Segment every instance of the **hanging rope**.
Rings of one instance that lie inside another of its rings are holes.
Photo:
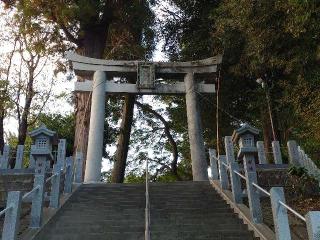
[[[221,69],[220,67],[216,81],[217,79],[217,85],[216,102],[216,140],[217,144],[216,149],[217,147],[217,151],[218,157],[220,154],[220,140],[219,123],[219,103],[220,85],[221,73]]]

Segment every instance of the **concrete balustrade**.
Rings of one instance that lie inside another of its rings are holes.
[[[246,123],[239,129],[234,131],[232,137],[228,136],[224,138],[226,156],[215,157],[216,151],[213,149],[209,149],[210,157],[211,168],[214,172],[217,165],[219,170],[219,175],[213,174],[212,180],[218,179],[221,191],[228,196],[228,179],[231,179],[231,186],[232,198],[228,197],[241,213],[243,207],[242,200],[241,178],[245,180],[250,214],[248,217],[251,224],[259,229],[263,223],[263,215],[261,207],[261,196],[266,196],[270,197],[275,231],[274,236],[277,240],[291,240],[290,226],[287,212],[289,211],[298,218],[306,223],[309,240],[320,240],[320,211],[311,211],[304,217],[286,204],[284,191],[282,187],[273,187],[268,191],[259,186],[257,179],[256,164],[256,160],[262,165],[267,164],[266,155],[263,142],[255,140],[259,131]],[[315,164],[295,141],[288,141],[287,145],[288,149],[289,161],[290,165],[305,167],[310,175],[317,177],[320,171]],[[283,165],[280,145],[278,141],[274,141],[272,145],[274,161],[274,168],[280,165]],[[234,147],[233,143],[238,143],[240,150],[236,159],[234,155]],[[240,171],[238,160],[243,163],[244,176]],[[241,216],[248,216],[243,211]]]
[[[308,231],[309,240],[319,240],[320,238],[320,211],[312,211],[314,212],[309,212],[306,216],[307,231]]]
[[[261,223],[263,222],[261,205],[260,200],[260,194],[253,185],[253,184],[257,184],[257,176],[254,158],[252,154],[245,153],[243,158],[246,180],[246,186],[248,194],[248,198],[251,216],[254,223]]]
[[[18,145],[17,147],[16,158],[15,165],[15,169],[22,169],[23,167],[23,163],[24,149],[24,145]]]
[[[238,164],[233,159],[233,145],[230,141],[230,137],[225,137],[226,156],[221,156],[215,159],[219,162],[211,161],[211,163],[219,166],[219,174],[218,179],[222,190],[228,190],[228,168],[230,173],[232,196],[233,194],[233,202],[236,204],[242,205],[242,200],[241,185],[239,185],[241,178],[245,179],[249,203],[249,207],[252,223],[260,226],[263,222],[263,219],[260,200],[261,196],[260,192],[270,197],[275,231],[275,238],[278,240],[292,240],[288,216],[288,210],[298,218],[306,222],[306,226],[308,231],[308,240],[320,240],[320,211],[311,211],[304,217],[295,211],[287,205],[285,199],[283,187],[273,187],[269,192],[258,185],[255,162],[253,155],[250,149],[240,149],[238,156],[242,156],[244,166],[245,176],[240,173]],[[288,143],[289,158],[291,158],[290,162],[295,162],[300,161],[297,156],[303,155],[304,162],[306,158],[305,154],[297,145],[292,142]],[[215,153],[215,149],[210,149],[208,153]],[[212,180],[216,180],[213,177]]]
[[[54,165],[54,170],[51,177],[45,179],[45,175],[43,170],[45,166],[44,162],[37,165],[41,168],[36,171],[40,174],[36,174],[34,180],[34,188],[23,196],[21,191],[13,191],[8,193],[7,203],[6,208],[7,210],[2,213],[5,214],[5,219],[2,234],[2,239],[11,240],[16,240],[18,231],[19,231],[21,204],[23,200],[31,199],[32,205],[31,204],[30,223],[30,228],[40,228],[42,225],[42,221],[43,211],[45,199],[45,184],[51,180],[50,202],[49,205],[52,208],[58,208],[60,205],[60,199],[61,195],[60,186],[61,173],[63,172],[59,166],[60,165]],[[64,194],[68,194],[72,192],[72,182],[74,173],[73,170],[73,163],[72,158],[67,158],[66,163],[65,175],[64,190]]]
[[[300,164],[300,160],[298,148],[296,141],[288,141],[287,144],[288,149],[289,159],[290,164],[297,166],[301,165]]]
[[[226,156],[224,155],[220,155],[218,159],[219,159],[218,163],[219,173],[220,178],[221,188],[225,190],[226,189],[228,188],[229,183],[228,179],[228,175],[226,167],[227,163]]]
[[[50,202],[49,206],[52,208],[58,208],[60,204],[60,184],[61,174],[61,170],[60,163],[59,165],[58,163],[54,165],[53,172],[53,177],[51,180],[51,187]]]
[[[81,152],[77,152],[76,154],[75,161],[76,166],[75,175],[75,183],[82,183],[83,181],[83,163],[84,165],[83,160],[84,160],[83,158],[83,154]]]
[[[7,207],[8,209],[5,213],[4,226],[3,224],[2,239],[5,240],[16,240],[19,229],[20,219],[21,206],[22,200],[22,192],[17,191],[13,191],[8,193],[7,203]]]
[[[211,178],[215,180],[218,180],[219,176],[218,169],[218,163],[216,150],[212,149],[209,149],[210,164],[211,174]]]
[[[43,210],[46,199],[46,194],[49,194],[49,207],[54,208],[60,208],[60,200],[62,192],[66,194],[72,193],[72,187],[73,179],[77,179],[77,183],[82,183],[83,175],[82,177],[83,158],[81,153],[76,153],[78,170],[76,177],[75,175],[72,157],[65,158],[66,148],[66,141],[62,139],[59,141],[57,158],[54,165],[51,176],[46,178],[47,174],[50,174],[47,168],[48,162],[52,159],[52,155],[48,148],[40,148],[35,145],[33,145],[30,156],[32,156],[34,162],[33,164],[35,173],[34,178],[33,189],[23,195],[23,192],[19,191],[12,191],[8,193],[6,208],[0,212],[0,216],[3,215],[5,216],[2,234],[2,239],[9,240],[16,240],[18,231],[19,231],[21,206],[22,202],[31,202],[30,223],[30,228],[39,228],[42,226]],[[18,169],[22,168],[24,150],[24,146],[17,146],[16,164],[15,168]],[[4,150],[1,165],[4,170],[7,165],[8,161],[3,159],[9,159],[10,151],[10,147],[6,146]],[[61,178],[64,174],[64,191],[61,191]],[[48,187],[45,186],[51,183],[50,189],[48,193],[45,192]]]
[[[270,191],[271,204],[272,208],[273,218],[275,228],[275,232],[277,240],[287,239],[291,239],[290,229],[288,217],[287,213],[287,209],[282,205],[281,206],[280,201],[284,203],[285,203],[284,191],[282,187],[272,187]]]
[[[225,144],[226,156],[229,167],[230,174],[231,186],[233,197],[234,202],[238,203],[242,203],[242,193],[241,182],[239,177],[236,173],[236,171],[239,171],[239,166],[237,162],[235,160],[234,152],[234,148],[231,136],[226,136],[225,139]]]
[[[256,146],[257,146],[258,156],[259,164],[267,164],[267,160],[264,146],[264,142],[262,141],[257,141]]]
[[[3,152],[1,158],[0,168],[3,169],[7,169],[9,164],[10,147],[9,145],[5,145],[3,149]]]
[[[282,164],[283,162],[282,158],[280,145],[279,141],[273,141],[272,143],[272,147],[274,159],[274,163],[277,164]]]
[[[296,142],[297,141],[288,141],[287,146],[288,146],[289,160],[291,165],[297,166],[304,167],[307,171],[309,175],[314,177],[318,180],[320,185],[320,170],[312,160],[305,152]]]
[[[65,176],[64,189],[64,193],[67,194],[72,192],[72,188],[73,172],[73,161],[72,157],[68,157],[67,159],[66,157],[66,169]]]

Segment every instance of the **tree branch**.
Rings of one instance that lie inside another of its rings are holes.
[[[160,120],[163,123],[164,127],[164,131],[169,141],[172,148],[173,158],[172,162],[171,163],[171,171],[174,175],[178,177],[177,168],[178,154],[178,150],[177,145],[171,133],[170,132],[170,126],[168,122],[157,112],[154,110],[148,105],[143,104],[137,101],[135,101],[135,104],[142,109],[142,110],[150,113]]]

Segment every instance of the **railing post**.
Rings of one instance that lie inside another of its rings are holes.
[[[304,156],[304,152],[300,146],[298,146],[299,157],[300,161],[300,165],[303,167],[305,167],[305,164],[304,159],[305,161]]]
[[[310,176],[311,174],[312,176],[313,171],[312,173],[312,168],[311,161],[312,161],[310,157],[307,155],[306,156],[307,170]]]
[[[299,161],[299,154],[298,147],[296,141],[290,140],[292,141],[288,141],[287,144],[288,151],[289,157],[289,161],[292,165],[297,166],[301,165],[300,164]]]
[[[18,145],[17,148],[16,154],[15,169],[22,169],[23,167],[23,163],[24,149],[24,145]]]
[[[310,159],[310,162],[312,170],[312,174],[316,177],[317,177],[317,169],[318,169],[314,162]]]
[[[227,164],[226,157],[225,155],[221,155],[220,154],[218,163],[219,171],[220,181],[221,187],[224,191],[225,190],[228,188],[228,179],[226,166],[223,163]]]
[[[36,165],[35,159],[32,154],[32,149],[36,148],[35,147],[34,145],[31,145],[31,148],[29,158],[29,168],[33,169],[37,166]]]
[[[273,141],[272,144],[273,153],[274,159],[274,163],[277,164],[281,164],[283,163],[282,158],[281,152],[280,145],[279,141]]]
[[[3,152],[1,162],[1,169],[8,169],[9,160],[10,154],[10,147],[9,145],[5,145],[3,149]]]
[[[219,178],[217,163],[217,161],[216,150],[214,149],[209,149],[210,165],[211,172],[211,176],[213,180],[218,180]]]
[[[258,152],[258,153],[259,164],[267,164],[266,153],[265,154],[264,142],[262,141],[257,141],[256,145]]]
[[[22,200],[22,192],[18,191],[13,191],[8,193],[7,201],[7,205],[5,206],[11,206],[10,210],[8,210],[5,214],[4,224],[3,226],[2,239],[5,240],[16,240],[19,229],[20,221],[21,204]]]
[[[302,155],[303,167],[307,168],[307,158],[304,150],[301,150]]]
[[[75,183],[82,183],[83,181],[83,154],[80,152],[76,152],[76,164],[75,179]]]
[[[320,238],[320,211],[311,211],[307,213],[306,218],[306,222],[308,234],[309,240],[319,240]]]
[[[233,198],[234,202],[239,204],[242,203],[242,191],[240,178],[235,172],[235,171],[239,171],[239,166],[237,162],[235,161],[234,148],[231,136],[226,136],[225,139],[225,146],[227,162],[229,163],[230,171],[231,186],[232,190]]]
[[[61,167],[58,163],[54,165],[52,174],[55,174],[56,176],[52,178],[51,183],[50,203],[49,206],[52,208],[57,208],[59,207],[60,199],[60,185],[61,171]]]
[[[316,174],[316,167],[311,158],[308,158],[310,170],[311,175],[315,176]]]
[[[43,206],[44,199],[45,185],[46,164],[46,157],[38,157],[36,161],[36,165],[34,181],[34,188],[38,188],[39,189],[35,191],[33,195],[32,201],[31,212],[31,218],[30,227],[33,228],[37,228],[41,227],[42,220]]]
[[[270,191],[271,197],[270,195],[271,201],[272,211],[273,215],[274,225],[276,237],[277,240],[290,240],[291,238],[290,230],[287,212],[287,209],[278,202],[280,201],[284,203],[285,203],[285,201],[284,192],[282,187],[272,187]]]
[[[149,193],[149,175],[148,158],[146,161],[146,171],[145,175],[146,179],[146,191],[145,195],[146,199],[145,216],[145,240],[150,240],[150,210]]]
[[[247,188],[249,205],[252,219],[254,223],[262,223],[263,219],[262,217],[262,213],[260,201],[260,195],[259,193],[252,184],[252,183],[256,183],[257,185],[257,178],[255,162],[254,155],[250,153],[244,153],[243,159],[246,178],[247,178],[246,185]]]
[[[63,169],[65,168],[65,164],[66,150],[66,140],[64,139],[60,139],[59,141],[57,153],[57,165],[60,165],[60,168]]]
[[[67,157],[66,160],[66,169],[64,185],[64,192],[65,194],[70,193],[72,192],[72,188],[73,172],[73,161],[72,157]]]

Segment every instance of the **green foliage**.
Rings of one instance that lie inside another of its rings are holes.
[[[223,63],[221,67],[220,112],[219,126],[220,137],[228,135],[243,122],[248,122],[265,130],[269,129],[265,91],[254,81],[261,77],[267,82],[270,92],[271,102],[278,138],[283,144],[290,139],[297,139],[307,152],[315,152],[320,146],[320,123],[319,119],[320,99],[320,44],[320,4],[319,0],[299,1],[263,0],[259,1],[245,0],[194,0],[190,1],[178,0],[169,0],[169,5],[163,5],[165,16],[155,30],[166,40],[164,48],[171,60],[193,60],[206,58],[216,54],[224,54]],[[50,29],[48,38],[59,45],[61,50],[65,50],[64,39],[74,43],[81,49],[88,36],[96,36],[103,29],[109,33],[103,44],[107,42],[103,56],[107,58],[142,59],[149,59],[154,46],[154,15],[150,9],[151,1],[84,1],[54,1],[31,0],[17,2],[16,7],[26,23],[26,29],[35,32],[45,29],[44,25],[49,23]],[[156,180],[172,181],[172,176],[162,164],[169,166],[169,156],[161,155],[162,150],[171,151],[168,142],[162,137],[161,125],[146,113],[145,116],[137,116],[134,122],[142,121],[149,127],[143,130],[134,128],[131,144],[134,149],[141,154],[134,157],[133,172],[128,174],[128,181],[139,181],[143,179],[140,165],[142,161],[149,158],[143,149],[154,145],[154,156],[151,160],[151,171],[161,173],[153,175]],[[178,139],[179,157],[178,171],[181,179],[190,179],[191,167],[184,99],[180,97],[165,97],[156,98],[168,105],[159,111],[167,117],[174,135]],[[206,147],[214,147],[220,139],[216,139],[216,101],[215,97],[198,94],[201,111]],[[117,97],[109,97],[105,145],[114,142],[119,131],[118,126],[122,104]],[[209,83],[217,83],[217,76],[205,76],[203,80]],[[44,46],[40,42],[34,47],[40,51]]]
[[[288,170],[288,172],[289,174],[297,176],[301,178],[305,178],[308,177],[308,173],[307,169],[303,167],[291,166]]]
[[[145,183],[145,174],[141,175],[137,175],[133,173],[128,174],[125,178],[124,183]]]
[[[309,124],[310,119],[317,118],[315,112],[318,106],[319,66],[319,23],[320,16],[319,12],[320,6],[319,1],[261,1],[255,2],[243,0],[239,1],[222,1],[218,8],[213,11],[213,16],[216,20],[214,35],[215,42],[219,49],[223,49],[225,54],[224,60],[229,66],[226,74],[245,82],[249,79],[252,83],[257,78],[262,77],[269,82],[270,92],[277,127],[281,140],[286,141],[290,137],[294,137],[294,132],[303,126],[314,127],[318,124]],[[260,108],[251,108],[252,112],[258,112]],[[246,102],[247,106],[255,103],[251,101]],[[230,59],[235,60],[230,63]],[[253,121],[253,116],[249,116]]]
[[[105,171],[101,173],[101,181],[103,182],[110,183],[111,181],[111,170],[109,171]]]
[[[320,93],[319,89],[320,31],[320,2],[315,0],[307,1],[292,1],[264,0],[260,1],[242,0],[234,0],[208,1],[204,0],[190,1],[170,0],[170,4],[176,7],[163,10],[169,15],[164,21],[161,32],[166,41],[164,49],[168,51],[171,59],[185,60],[206,58],[216,54],[224,54],[221,72],[220,107],[220,115],[219,128],[221,137],[232,134],[233,130],[242,122],[248,122],[261,129],[268,130],[270,124],[267,109],[265,91],[256,83],[256,79],[261,77],[267,82],[270,93],[272,110],[278,137],[283,146],[288,139],[296,139],[309,152],[315,152],[313,159],[319,158],[319,115]],[[215,97],[199,95],[206,144],[209,148],[216,145]],[[173,123],[178,122],[185,126],[185,118],[182,113],[185,104],[182,99],[166,97],[163,99],[166,103],[173,102],[175,105],[173,109],[168,108],[169,115]],[[186,160],[189,156],[186,131],[179,126],[173,124],[173,129],[184,136],[180,146],[184,143],[182,158]],[[215,83],[215,77],[209,76],[206,81]]]
[[[290,194],[291,195],[295,195],[299,197],[305,196],[311,196],[319,194],[320,190],[319,185],[319,181],[312,176],[309,175],[307,170],[303,167],[291,166],[288,170],[289,177],[288,181],[288,185],[287,187]]]
[[[29,166],[30,160],[30,154],[29,154],[31,150],[32,140],[28,135],[27,137],[24,146],[24,150],[23,165],[25,168]],[[9,134],[7,137],[7,144],[9,144],[12,153],[15,158],[15,154],[18,144],[18,139],[16,135],[9,133]]]
[[[57,50],[63,52],[68,48],[76,46],[79,50],[84,47],[89,55],[97,55],[96,50],[104,52],[105,58],[150,58],[151,51],[154,49],[154,32],[152,27],[154,22],[154,16],[150,8],[154,1],[150,0],[118,1],[103,1],[95,0],[89,1],[85,0],[75,1],[66,1],[27,0],[29,1],[17,1],[15,5],[18,11],[17,18],[20,18],[28,25],[27,30],[32,31],[37,28],[43,31],[45,28],[52,43],[57,43]],[[87,45],[92,43],[92,47]],[[103,46],[99,44],[107,44]]]

